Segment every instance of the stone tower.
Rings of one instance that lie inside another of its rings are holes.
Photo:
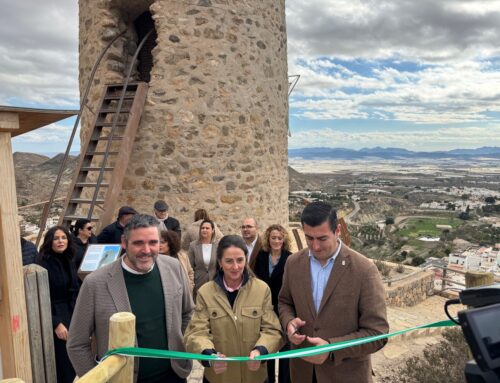
[[[192,222],[194,210],[204,207],[226,233],[236,232],[244,216],[256,216],[262,229],[272,223],[288,224],[288,185],[287,152],[288,108],[287,54],[284,0],[80,0],[80,56],[79,67],[81,92],[87,82],[92,66],[105,45],[120,32],[126,30],[107,53],[96,75],[89,99],[90,108],[96,109],[104,84],[121,82],[140,38],[154,27],[153,37],[146,43],[134,72],[134,80],[149,82],[149,91],[121,193],[117,206],[127,204],[142,212],[151,213],[154,200],[163,199],[170,205],[170,214],[180,220],[183,227]],[[88,110],[82,117],[81,141],[87,136],[94,117]]]

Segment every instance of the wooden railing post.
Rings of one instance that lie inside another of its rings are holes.
[[[48,277],[48,272],[41,266],[35,264],[31,264],[23,267],[27,310],[29,329],[29,341],[31,353],[33,383],[48,383],[56,381],[56,371],[54,350],[52,318]]]
[[[134,361],[133,357],[127,357],[119,355],[112,355],[104,360],[78,380],[78,383],[102,383],[106,382],[117,383],[132,383],[134,376]],[[109,326],[109,349],[113,349],[123,347],[133,347],[135,344],[135,315],[128,312],[120,312],[111,316]]]
[[[467,271],[465,275],[466,284],[466,288],[481,286],[489,285],[494,283],[495,282],[493,273],[473,271]]]
[[[135,337],[136,333],[135,330],[136,320],[135,315],[129,312],[122,312],[114,314],[110,319],[109,336],[109,349],[113,349],[123,347],[134,347],[135,343]],[[128,357],[125,365],[110,381],[110,383],[132,383],[134,374],[134,357]]]
[[[441,291],[442,293],[445,289],[446,284],[447,270],[449,270],[445,267],[443,270],[442,276],[441,281],[442,279],[442,284]]]

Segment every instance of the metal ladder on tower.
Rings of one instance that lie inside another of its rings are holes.
[[[64,209],[59,222],[62,226],[68,226],[75,220],[81,218],[87,218],[102,225],[110,222],[121,189],[140,119],[144,106],[148,89],[148,84],[141,82],[136,83],[107,85],[104,90],[95,119],[93,129],[86,140],[82,155],[67,196]]]
[[[87,107],[88,95],[98,68],[107,51],[118,39],[125,35],[126,29],[116,35],[103,49],[97,59],[92,69],[82,96],[82,101],[80,105],[80,110],[74,124],[58,175],[49,201],[45,206],[40,221],[40,227],[36,242],[36,247],[40,244],[46,225],[48,217],[54,202],[67,161],[72,145],[84,108]],[[118,100],[118,111],[116,119],[113,119],[112,130],[116,126],[119,120],[118,116],[121,112],[120,110],[126,98],[130,79],[139,53],[147,40],[153,32],[151,29],[143,38],[139,44],[129,65],[129,67],[122,86],[122,92],[119,98],[115,95],[109,99]],[[82,216],[75,215],[78,206],[72,205],[75,201],[70,204],[69,200],[74,196],[72,191],[76,188],[91,187],[92,182],[78,181],[75,177],[70,190],[70,194],[67,199],[63,216],[60,219],[58,223],[68,225],[69,223],[65,217],[71,216],[67,211],[73,211],[73,217],[77,219]],[[100,188],[103,187],[104,172],[110,169],[106,170],[106,166],[99,170],[99,182],[94,182],[97,184],[94,190],[92,202],[89,206],[86,217],[94,220],[98,220],[102,223],[109,219],[111,212],[108,212],[104,215],[98,218],[93,217],[94,206],[97,206],[98,198],[97,198]],[[86,143],[85,154],[82,158],[79,169],[77,174],[80,176],[80,169],[84,160],[88,161],[93,159],[97,153],[87,156],[87,148],[91,146],[90,141]],[[107,162],[110,150],[107,150],[108,154],[104,153],[103,164]],[[140,115],[145,102],[141,103],[141,111],[136,113],[136,118],[140,119]],[[138,92],[138,88],[135,89],[137,93],[147,92],[147,85],[146,89]],[[77,189],[74,194],[81,197],[81,189],[79,195]],[[105,95],[101,101],[101,110],[104,101]],[[113,141],[111,137],[108,146],[110,146]],[[130,84],[132,87],[140,84]],[[116,195],[118,189],[114,188]],[[89,108],[92,114],[95,113]],[[143,88],[145,84],[139,86]],[[130,150],[132,144],[130,141]],[[128,156],[125,161],[128,162]],[[79,200],[76,197],[72,199]],[[132,109],[128,112],[132,113]],[[120,186],[123,179],[122,176]],[[126,170],[122,169],[123,173]]]

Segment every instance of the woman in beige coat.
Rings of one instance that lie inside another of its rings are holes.
[[[216,256],[217,242],[215,238],[215,226],[212,220],[205,220],[200,224],[199,235],[199,239],[191,242],[188,251],[188,257],[194,272],[194,297],[201,286],[213,278],[216,272],[217,266]]]
[[[186,330],[184,340],[188,352],[206,354],[219,353],[223,356],[242,356],[247,355],[253,360],[257,356],[277,352],[284,343],[283,333],[278,319],[273,309],[270,290],[267,284],[253,276],[247,267],[247,249],[242,237],[230,235],[222,238],[217,249],[218,272],[213,280],[205,284],[199,289],[194,314]],[[205,366],[204,381],[211,383],[262,383],[267,379],[266,363],[252,360],[247,363],[217,361],[210,364],[203,362]]]
[[[180,242],[179,237],[176,232],[172,231],[160,231],[160,240],[159,253],[166,255],[171,256],[178,259],[185,273],[187,279],[189,283],[191,294],[193,293],[194,285],[194,272],[189,261],[188,257],[186,253],[180,250]]]

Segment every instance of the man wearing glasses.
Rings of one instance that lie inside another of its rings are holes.
[[[261,251],[262,243],[260,237],[258,233],[258,227],[257,223],[255,219],[251,217],[248,217],[243,220],[241,227],[241,235],[245,242],[248,250],[248,263],[249,267],[253,270],[255,266],[257,254]]]

